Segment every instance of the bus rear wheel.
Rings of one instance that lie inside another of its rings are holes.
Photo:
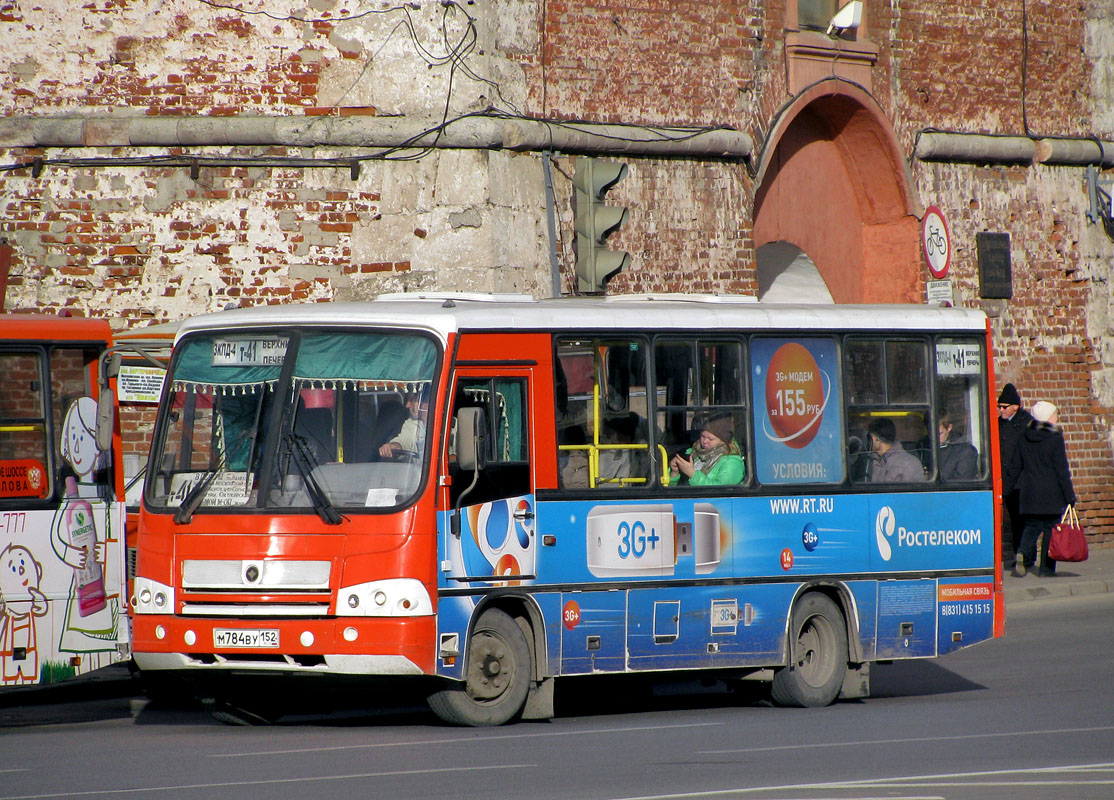
[[[478,618],[470,638],[464,681],[430,695],[428,703],[436,715],[450,724],[473,726],[499,726],[517,717],[522,711],[528,693],[531,669],[530,649],[523,630],[512,617],[499,609],[488,609]]]
[[[838,696],[846,674],[848,653],[846,628],[843,615],[836,604],[827,596],[816,592],[810,592],[799,600],[793,610],[790,628],[790,663],[775,673],[771,689],[772,698],[778,705],[800,707],[820,707],[830,705]]]

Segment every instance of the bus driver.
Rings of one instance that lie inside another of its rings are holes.
[[[406,408],[411,416],[403,422],[400,432],[395,437],[380,446],[379,453],[381,458],[389,459],[397,457],[400,453],[420,453],[424,451],[425,444],[426,422],[428,415],[428,389],[422,392],[410,394],[406,400]]]

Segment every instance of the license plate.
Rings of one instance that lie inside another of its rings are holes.
[[[214,629],[214,647],[219,648],[279,648],[279,631],[275,629]]]

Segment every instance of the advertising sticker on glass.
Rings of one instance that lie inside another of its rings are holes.
[[[820,337],[803,339],[755,339],[752,344],[752,386],[755,427],[756,476],[763,484],[811,483],[831,483],[842,481],[841,428],[841,402],[839,391],[837,347],[834,340]]]

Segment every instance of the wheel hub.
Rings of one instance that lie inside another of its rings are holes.
[[[474,666],[469,672],[466,689],[469,696],[477,700],[491,700],[500,696],[513,681],[514,668],[513,659],[508,660],[506,648],[498,638],[490,636],[478,636],[473,645],[476,650],[473,661]]]

